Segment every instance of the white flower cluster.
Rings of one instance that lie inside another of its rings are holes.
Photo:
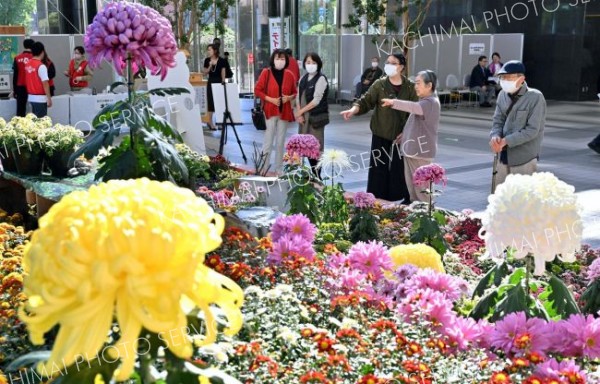
[[[582,235],[581,208],[574,193],[574,187],[563,182],[550,173],[543,172],[530,175],[509,175],[504,183],[499,186],[494,194],[489,197],[489,204],[482,220],[481,236],[485,241],[488,254],[493,257],[501,256],[507,247],[513,247],[515,258],[523,258],[529,254],[533,254],[535,261],[535,275],[543,274],[546,262],[552,261],[556,257],[567,262],[573,262],[575,251],[580,248]]]

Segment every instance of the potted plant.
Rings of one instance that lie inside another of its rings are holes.
[[[10,131],[5,137],[4,141],[5,147],[11,151],[16,167],[18,173],[24,175],[36,175],[41,173],[43,161],[43,152],[40,144],[43,140],[44,133],[52,125],[50,117],[38,118],[34,114],[29,114],[25,117],[14,117],[6,126],[5,130]]]
[[[68,164],[68,160],[78,146],[84,142],[83,137],[83,132],[71,126],[58,124],[51,129],[45,130],[43,139],[40,143],[45,155],[46,163],[48,167],[52,171],[52,175],[56,177],[66,177],[69,169]]]
[[[14,130],[7,128],[6,121],[2,118],[0,118],[0,161],[2,164],[2,170],[10,172],[16,172],[16,165],[12,156],[12,143],[14,143],[14,139],[13,137],[15,134]]]

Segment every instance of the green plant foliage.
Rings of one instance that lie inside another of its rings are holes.
[[[354,243],[361,241],[366,242],[378,239],[377,217],[365,209],[360,209],[352,218],[349,225],[350,229],[350,240]]]
[[[446,217],[442,210],[436,210],[430,214],[429,212],[417,211],[409,216],[409,220],[413,223],[410,230],[410,241],[413,243],[424,243],[432,247],[442,256],[445,254],[448,248],[448,244],[444,238],[444,233],[442,230],[442,226],[446,224]]]
[[[600,309],[600,279],[596,279],[595,281],[590,284],[586,290],[579,299],[584,303],[583,305],[582,312],[586,314],[597,314]]]
[[[323,217],[322,222],[346,224],[349,218],[348,205],[344,196],[344,190],[340,182],[334,185],[326,185],[323,189],[322,193],[323,199],[323,203],[321,209]]]
[[[317,178],[310,166],[305,165],[303,164],[284,164],[284,171],[283,180],[289,180],[290,188],[287,195],[286,203],[289,207],[287,214],[297,214],[301,213],[308,217],[313,224],[319,224],[322,220],[322,215],[320,209],[323,199],[322,195],[317,187],[322,185],[321,181]]]
[[[158,89],[143,93],[137,94],[130,90],[128,99],[105,107],[97,114],[92,123],[94,130],[90,138],[70,158],[71,165],[78,156],[83,155],[89,159],[97,155],[101,148],[110,146],[119,135],[122,125],[127,126],[130,131],[129,135],[123,139],[119,146],[111,150],[109,154],[100,160],[100,167],[95,177],[104,181],[115,179],[125,179],[145,177],[156,180],[177,182],[176,178],[185,183],[189,183],[188,172],[186,165],[173,145],[182,141],[181,137],[175,129],[152,109],[150,102],[150,95],[164,96],[177,95],[190,92],[183,88],[170,88],[168,89]]]

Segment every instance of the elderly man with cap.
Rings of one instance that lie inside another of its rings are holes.
[[[493,118],[493,124],[490,135],[491,139],[489,144],[497,159],[495,181],[496,186],[503,183],[508,174],[531,174],[536,172],[544,132],[546,108],[546,102],[542,93],[538,90],[529,87],[525,81],[525,67],[520,61],[508,61],[497,74],[502,90],[498,96],[496,108]]]

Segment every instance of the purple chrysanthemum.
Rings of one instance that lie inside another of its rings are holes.
[[[294,154],[301,157],[306,157],[312,159],[318,159],[320,155],[320,146],[319,142],[315,136],[308,134],[294,134],[289,140],[286,145],[286,150],[289,157],[294,157]]]
[[[103,59],[113,63],[115,69],[119,74],[123,75],[128,54],[131,54],[133,64],[149,69],[153,75],[160,74],[162,80],[166,76],[168,69],[175,66],[175,55],[177,51],[177,45],[169,21],[154,9],[140,4],[121,1],[109,3],[94,17],[93,21],[87,28],[84,40],[85,49],[88,53],[90,66],[98,67]]]
[[[353,201],[356,208],[361,209],[367,209],[372,208],[375,202],[375,198],[373,194],[372,193],[362,192],[358,192],[354,194],[354,196]]]
[[[444,168],[438,164],[433,163],[428,165],[422,166],[416,169],[413,175],[413,183],[417,186],[424,187],[428,187],[431,181],[435,184],[441,184],[446,185],[447,181]]]
[[[372,280],[378,280],[383,276],[383,272],[392,268],[393,264],[389,255],[387,247],[384,246],[382,242],[371,241],[367,243],[363,242],[359,242],[352,246],[348,253],[348,257],[351,267],[356,269],[370,276]]]
[[[573,360],[564,360],[559,363],[553,358],[552,358],[538,365],[535,370],[535,374],[544,379],[549,379],[560,380],[566,378],[576,378],[584,381],[575,381],[578,382],[585,382],[586,376],[579,366]]]
[[[280,238],[279,238],[277,242],[273,242],[272,249],[267,258],[267,262],[274,264],[281,264],[282,261],[295,259],[300,257],[312,262],[316,256],[311,242],[306,241],[303,237],[287,234]]]
[[[490,337],[490,341],[491,345],[502,350],[508,355],[523,355],[528,352],[546,353],[551,345],[551,341],[548,334],[547,322],[538,318],[533,318],[527,319],[524,312],[518,312],[509,314],[495,324],[495,328]]]
[[[394,271],[393,275],[397,278],[399,282],[403,282],[414,275],[418,272],[418,267],[415,266],[411,264],[404,264],[399,267]]]
[[[464,294],[463,287],[467,283],[462,279],[444,273],[440,273],[428,268],[427,269],[419,270],[411,277],[410,281],[407,285],[408,292],[413,292],[422,289],[430,289],[444,294],[447,299],[454,302]]]
[[[600,258],[596,258],[590,265],[588,268],[587,272],[587,276],[589,283],[591,283],[597,279],[600,278]]]
[[[305,241],[312,243],[314,241],[317,230],[316,228],[304,214],[293,214],[295,215],[283,216],[279,216],[271,227],[271,241],[276,242],[285,235],[301,236]]]
[[[465,351],[474,346],[478,346],[483,338],[486,330],[486,328],[481,326],[482,322],[476,322],[472,319],[455,316],[452,322],[441,329],[442,334],[448,337],[450,344],[460,351]]]
[[[562,352],[564,355],[578,357],[583,356],[591,359],[600,358],[600,319],[596,319],[591,315],[586,316],[584,315],[576,314],[571,316],[566,320],[560,321],[556,326],[556,335],[562,335],[562,341],[559,352]]]

